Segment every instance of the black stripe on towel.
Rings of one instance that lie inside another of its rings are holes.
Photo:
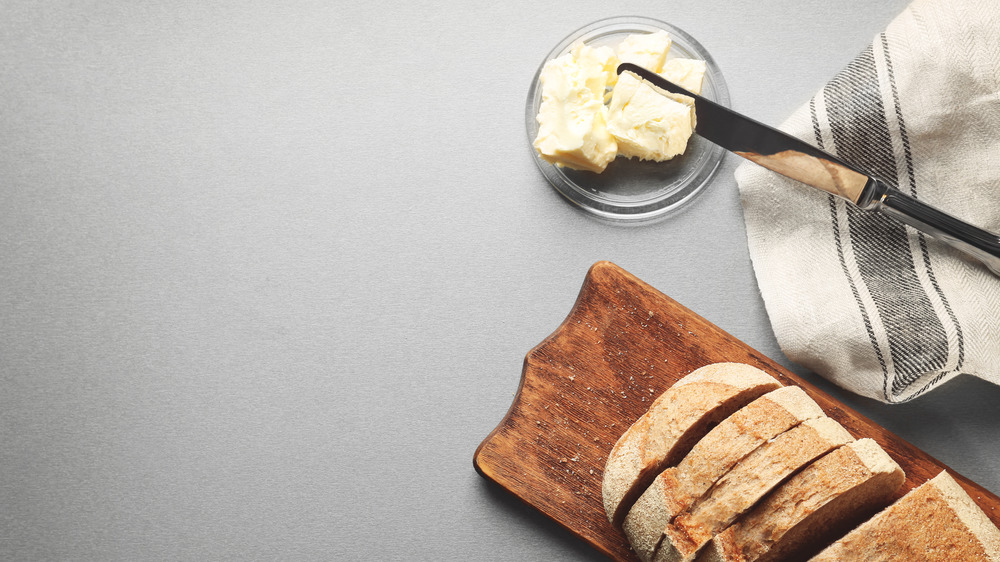
[[[879,346],[869,314],[861,299],[857,285],[853,276],[849,274],[844,253],[843,239],[840,230],[840,222],[838,218],[838,199],[831,194],[827,196],[829,205],[833,234],[840,265],[845,275],[862,318],[869,341],[874,351],[885,380],[888,379],[888,368],[880,346]],[[818,147],[824,150],[831,150],[831,147],[825,147],[816,109],[815,98],[810,100],[809,106],[813,127],[814,136]]]
[[[847,206],[852,251],[864,286],[873,299],[878,316],[885,329],[894,372],[886,375],[886,400],[895,401],[920,375],[942,370],[948,358],[948,345],[944,328],[918,278],[905,226],[878,213],[866,212]],[[881,96],[872,47],[856,58],[825,87],[823,93],[836,153],[847,161],[855,163],[894,185],[898,185],[897,166]],[[860,300],[856,303],[864,311],[864,304]]]
[[[884,32],[879,36],[885,59],[888,78],[891,89],[896,118],[904,151],[907,177],[900,185],[907,184],[910,188],[910,195],[918,197],[914,167],[908,134],[899,100],[898,90],[894,75],[893,66],[888,39]],[[962,328],[952,308],[948,299],[937,280],[931,261],[927,245],[927,237],[922,233],[917,232],[923,260],[928,277],[946,312],[955,330],[955,341],[957,356],[957,361],[954,370],[960,370],[964,363],[964,336]],[[921,393],[947,373],[941,373],[917,393]]]

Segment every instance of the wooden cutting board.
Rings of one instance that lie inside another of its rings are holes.
[[[908,476],[899,496],[947,468],[995,523],[1000,524],[1000,498],[958,474],[924,452],[866,418],[612,263],[600,261],[590,269],[571,313],[557,330],[526,355],[519,390],[507,415],[475,451],[474,466],[479,473],[537,509],[598,550],[617,560],[636,560],[623,535],[611,527],[605,515],[601,494],[602,473],[608,454],[620,435],[647,410],[652,401],[681,377],[706,364],[725,361],[749,363],[775,376],[782,384],[801,386],[826,412],[857,438],[872,437],[902,466]]]

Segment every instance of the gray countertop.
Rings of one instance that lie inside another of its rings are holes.
[[[816,382],[850,405],[992,491],[1000,492],[1000,456],[993,437],[1000,423],[1000,388],[964,376],[907,405],[885,406],[838,390],[787,362],[774,340],[750,263],[731,156],[707,192],[673,218],[643,227],[613,227],[578,212],[547,185],[532,160],[523,123],[528,84],[545,54],[572,29],[611,15],[641,15],[669,21],[697,38],[717,60],[736,109],[777,125],[861,50],[903,7],[906,1],[616,2],[412,3],[50,2],[7,1],[0,22],[0,508],[0,559],[25,560],[467,559],[472,560],[601,559],[593,550],[474,473],[471,455],[508,409],[519,381],[524,354],[563,322],[591,263],[611,260],[760,351]]]

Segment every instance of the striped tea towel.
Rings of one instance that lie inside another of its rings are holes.
[[[777,340],[788,358],[858,394],[889,403],[908,401],[960,374],[971,374],[1000,385],[1000,279],[978,263],[943,244],[878,213],[862,212],[839,199],[788,180],[749,162],[737,169],[753,266]],[[866,49],[784,124],[783,129],[896,184],[902,191],[991,232],[1000,232],[1000,3],[996,0],[915,0]]]

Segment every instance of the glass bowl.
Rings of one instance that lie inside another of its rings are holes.
[[[562,40],[546,57],[535,74],[529,90],[525,115],[529,146],[539,169],[552,186],[569,201],[590,214],[616,222],[639,222],[662,218],[693,200],[707,185],[718,170],[725,155],[725,150],[696,135],[692,135],[685,153],[666,162],[641,161],[634,158],[617,157],[601,174],[556,166],[543,160],[532,145],[538,131],[537,115],[541,104],[541,88],[540,74],[545,62],[568,52],[577,41],[594,47],[607,46],[614,47],[630,34],[665,30],[673,41],[667,58],[692,58],[706,61],[706,70],[701,95],[727,107],[730,103],[728,91],[720,70],[705,48],[684,31],[665,22],[645,17],[629,16],[598,20],[575,31]]]

